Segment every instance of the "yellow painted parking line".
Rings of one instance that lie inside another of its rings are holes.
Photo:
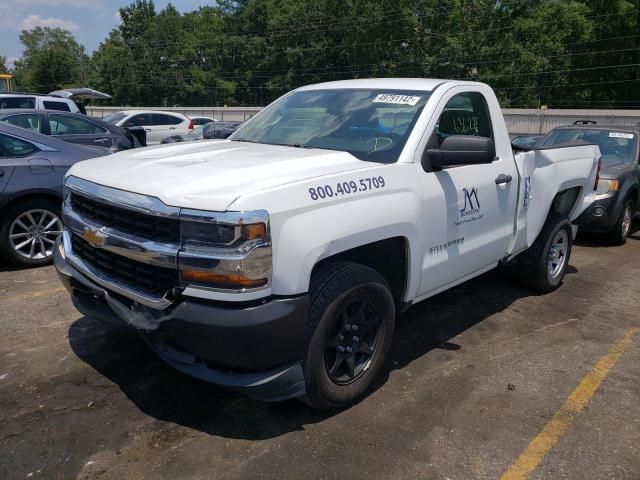
[[[633,337],[640,329],[636,328],[631,328],[624,334],[594,366],[590,372],[584,377],[567,399],[560,409],[531,442],[515,463],[511,465],[501,478],[501,480],[524,480],[537,467],[544,457],[556,444],[573,421],[576,416],[585,406],[593,396],[605,378],[618,361],[631,342]]]
[[[54,295],[61,292],[65,291],[65,287],[58,287],[51,289],[38,291],[25,294],[12,296],[5,298],[0,297],[0,301],[16,302],[18,301],[31,299],[46,296]]]

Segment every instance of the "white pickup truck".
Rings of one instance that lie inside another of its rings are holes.
[[[184,373],[269,401],[297,397],[318,408],[341,407],[362,397],[383,364],[392,339],[396,314],[412,305],[514,258],[525,283],[544,293],[561,285],[569,259],[576,219],[594,199],[599,151],[595,146],[542,149],[514,154],[497,99],[490,87],[480,83],[427,79],[377,79],[334,82],[298,88],[267,107],[226,140],[137,149],[74,165],[66,178],[63,213],[65,229],[55,254],[55,265],[78,310],[87,316],[136,330],[161,358]]]

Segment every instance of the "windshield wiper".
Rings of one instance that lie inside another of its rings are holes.
[[[268,145],[281,146],[285,146],[297,148],[312,149],[318,148],[316,147],[295,143],[290,144],[276,143],[263,142],[245,139],[232,139],[232,141],[234,141],[252,143]]]
[[[312,149],[317,147],[309,146],[308,145],[293,143],[295,144],[277,144],[279,145],[293,147],[297,148]]]

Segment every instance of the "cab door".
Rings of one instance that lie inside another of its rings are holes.
[[[151,113],[152,123],[151,121],[152,127],[151,132],[147,134],[147,143],[158,144],[162,142],[166,137],[177,134],[181,134],[188,133],[183,129],[179,128],[183,120],[173,115],[161,113]]]
[[[423,217],[425,224],[423,268],[420,294],[424,295],[441,289],[447,285],[478,273],[494,266],[507,254],[510,243],[513,239],[518,190],[518,175],[505,128],[495,129],[487,99],[479,87],[456,87],[446,94],[438,107],[438,120],[427,136],[428,140],[425,150],[438,149],[446,138],[457,135],[489,138],[496,148],[494,161],[487,164],[471,164],[447,167],[440,169],[430,168],[427,160],[422,166],[418,166],[423,195]],[[493,110],[500,113],[497,101],[491,98],[495,103]]]
[[[124,121],[117,124],[125,128],[140,127],[144,128],[145,131],[146,145],[150,145],[158,143],[155,139],[154,131],[156,128],[153,124],[152,114],[148,113],[137,113],[132,115]]]

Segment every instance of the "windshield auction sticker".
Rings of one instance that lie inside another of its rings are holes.
[[[609,135],[609,137],[614,138],[620,138],[629,139],[633,139],[633,134],[628,133],[616,132],[610,132]]]
[[[381,103],[394,104],[415,106],[421,97],[417,96],[411,96],[395,94],[379,94],[373,99],[373,103]]]

